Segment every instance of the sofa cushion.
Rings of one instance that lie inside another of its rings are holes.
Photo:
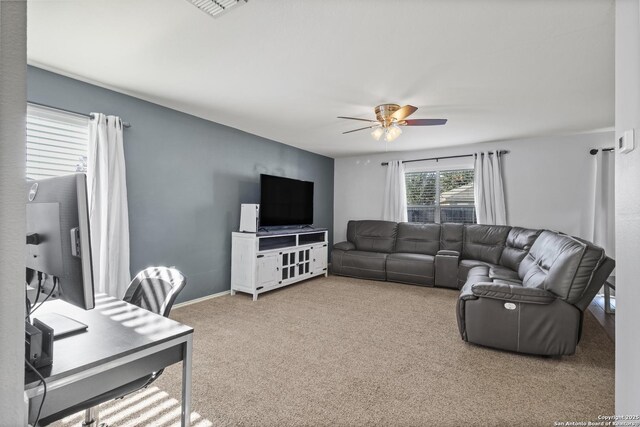
[[[600,248],[586,243],[572,237],[545,230],[540,235],[527,255],[520,264],[519,273],[524,286],[544,289],[554,293],[561,299],[571,303],[576,303],[588,285],[595,270],[604,257],[604,251]]]
[[[516,273],[510,270],[513,276],[514,274],[516,278],[507,278],[507,273],[505,267],[497,266],[491,267],[485,264],[481,265],[472,266],[468,273],[467,278],[461,288],[466,288],[470,293],[470,286],[476,283],[489,282],[500,284],[522,286],[522,282],[518,278]],[[500,273],[496,273],[497,270]]]
[[[489,266],[476,266],[469,270],[468,279],[464,281],[460,287],[461,289],[461,295],[463,294],[472,295],[471,287],[476,283],[485,282],[490,282],[493,280],[488,276],[489,270]]]
[[[483,261],[494,264],[498,264],[511,227],[502,226],[470,224],[465,226],[464,230],[463,241],[462,258]]]
[[[339,253],[339,264],[334,267],[332,271],[336,274],[378,280],[386,280],[385,266],[386,262],[387,254],[383,253],[353,250],[354,251],[334,251]],[[335,262],[334,258],[332,261]]]
[[[355,244],[357,250],[364,251],[391,253],[394,249],[398,223],[394,222],[373,220],[363,220],[361,221],[349,221],[347,229],[347,240]]]
[[[440,248],[440,232],[441,228],[439,224],[399,223],[397,233],[395,252],[422,254],[431,255],[435,256]]]
[[[341,250],[345,251],[354,250],[356,249],[355,245],[351,242],[345,241],[337,243],[332,247],[336,250]]]
[[[490,268],[489,272],[489,276],[493,279],[498,279],[515,280],[520,281],[519,277],[518,272],[502,266],[496,266]]]
[[[421,254],[399,253],[392,253],[387,256],[386,267],[387,280],[421,285],[426,286],[434,286],[434,256]]]
[[[464,224],[452,223],[445,223],[441,224],[440,247],[441,250],[447,250],[456,251],[461,254],[462,250],[462,245],[464,228]]]
[[[458,266],[458,283],[459,287],[465,283],[468,279],[471,270],[475,267],[482,267],[486,269],[486,273],[481,274],[485,277],[489,278],[489,271],[491,267],[497,267],[497,265],[476,260],[461,260]]]
[[[471,268],[467,276],[467,280],[471,279],[477,281],[491,281],[489,274],[491,267],[484,265],[479,265]]]
[[[506,241],[505,246],[500,259],[500,265],[507,267],[512,270],[517,272],[520,263],[526,255],[537,238],[540,234],[542,230],[535,230],[518,227],[513,227],[509,232]]]
[[[510,285],[517,285],[522,286],[522,281],[521,281],[517,279],[511,279],[513,280],[497,278],[492,278],[492,282],[494,283]]]

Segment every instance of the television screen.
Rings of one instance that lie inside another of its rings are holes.
[[[313,224],[313,201],[314,183],[310,182],[269,175],[261,174],[260,226],[264,227],[271,226],[308,225]]]

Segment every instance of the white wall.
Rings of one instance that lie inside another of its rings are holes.
[[[23,398],[24,370],[24,291],[25,269],[24,265],[25,225],[25,158],[26,72],[26,1],[0,1],[0,219],[2,235],[0,239],[0,269],[2,279],[0,288],[0,426],[18,426],[24,424],[24,403]]]
[[[640,324],[640,262],[638,262],[638,250],[640,244],[640,147],[627,154],[616,154],[616,252],[617,256],[616,323],[616,414],[640,415],[640,336],[637,329]],[[638,139],[640,130],[640,5],[638,0],[616,0],[616,52],[615,56],[616,82],[616,103],[615,120],[616,136],[620,137],[625,130],[635,128]],[[636,147],[640,141],[636,140]]]
[[[384,161],[396,159],[406,160],[472,153],[478,151],[501,149],[509,150],[509,154],[505,154],[503,175],[509,225],[552,229],[591,239],[594,170],[595,165],[593,156],[588,153],[591,148],[612,147],[614,143],[613,132],[583,134],[487,143],[415,152],[399,152],[367,156],[350,157],[337,159],[335,163],[334,228],[334,242],[345,241],[347,221],[351,219],[381,219],[386,168],[379,164]],[[441,161],[437,164],[455,168],[466,162],[472,168],[473,158]],[[435,165],[434,160],[420,164]],[[417,163],[408,163],[407,168],[414,167]],[[401,137],[394,143],[402,144]]]

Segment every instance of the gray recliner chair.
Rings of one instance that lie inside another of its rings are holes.
[[[476,266],[471,268],[458,300],[457,309],[458,326],[463,340],[473,343],[496,348],[530,354],[559,356],[573,354],[580,338],[583,312],[614,268],[615,262],[606,256],[603,249],[583,240],[550,231],[543,231],[519,265],[517,277],[501,277],[491,274],[488,266]]]

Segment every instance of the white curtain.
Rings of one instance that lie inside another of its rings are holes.
[[[407,222],[407,208],[406,195],[405,172],[404,164],[397,160],[388,162],[384,195],[383,218],[385,220],[399,222]]]
[[[592,240],[595,244],[604,248],[607,255],[613,258],[615,255],[615,229],[614,225],[615,203],[614,197],[615,193],[614,180],[615,182],[615,153],[599,150],[595,156],[595,174],[594,197],[593,220]]]
[[[90,134],[88,152],[87,172],[94,280],[95,290],[121,299],[131,279],[129,259],[130,254],[127,191],[126,187],[122,121],[119,117],[93,113],[93,118],[90,122]]]
[[[487,152],[479,152],[475,154],[474,171],[474,194],[477,222],[478,224],[501,225],[506,225],[506,209],[502,176],[501,155],[498,149],[492,156]]]

